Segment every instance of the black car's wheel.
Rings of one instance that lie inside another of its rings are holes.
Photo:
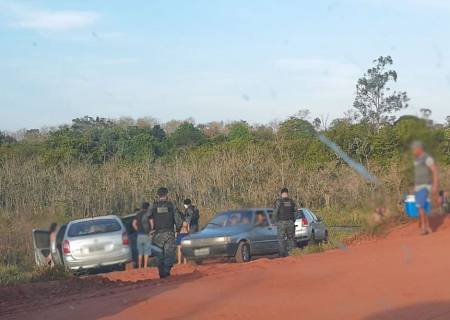
[[[249,244],[243,241],[241,241],[238,246],[237,251],[235,257],[237,263],[245,263],[250,261],[251,259],[251,255],[250,248]]]

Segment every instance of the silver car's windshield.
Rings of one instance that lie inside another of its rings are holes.
[[[252,211],[234,211],[232,212],[221,213],[215,216],[207,225],[206,228],[217,228],[234,226],[243,225],[249,225],[252,221]]]
[[[112,232],[116,232],[121,230],[121,225],[114,219],[102,219],[100,220],[93,220],[87,221],[77,222],[71,225],[68,232],[68,237],[77,237],[95,234],[107,233]]]

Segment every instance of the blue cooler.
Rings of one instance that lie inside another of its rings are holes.
[[[419,215],[419,211],[416,205],[415,196],[416,195],[409,195],[406,197],[405,204],[405,211],[408,217],[417,218]],[[431,212],[431,201],[428,199],[424,208],[427,215]]]

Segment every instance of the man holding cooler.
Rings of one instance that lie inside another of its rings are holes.
[[[414,158],[414,168],[415,190],[416,205],[419,212],[419,228],[421,228],[421,234],[426,235],[432,233],[429,223],[429,220],[426,214],[425,209],[426,204],[431,192],[433,197],[438,197],[438,187],[439,183],[438,178],[438,171],[434,159],[426,153],[423,145],[419,140],[412,143],[412,151]]]

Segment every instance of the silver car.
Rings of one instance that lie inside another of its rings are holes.
[[[295,226],[295,238],[299,246],[303,246],[310,243],[323,242],[321,241],[328,242],[328,230],[326,226],[323,222],[321,218],[317,217],[312,211],[306,208],[302,208],[297,211],[296,215]]]
[[[61,264],[72,270],[90,269],[107,266],[122,266],[131,260],[131,253],[127,231],[122,222],[116,215],[106,216],[76,220],[64,225],[58,230],[56,244],[54,248],[50,248],[50,243],[48,231],[38,230],[33,230],[33,237],[35,252],[35,260],[38,265],[44,265],[47,261],[46,257],[51,253],[56,264]]]

